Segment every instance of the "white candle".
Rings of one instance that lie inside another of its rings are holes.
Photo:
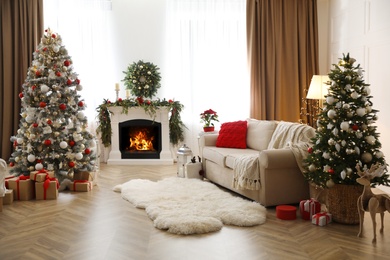
[[[130,90],[127,89],[126,92],[126,98],[129,98],[130,96]]]
[[[120,86],[119,83],[116,83],[115,86],[115,90],[118,91],[120,90]]]

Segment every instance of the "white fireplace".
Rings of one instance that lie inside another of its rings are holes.
[[[170,149],[169,140],[169,109],[161,106],[156,112],[155,117],[151,117],[143,108],[139,107],[129,108],[127,114],[122,112],[122,107],[118,106],[108,108],[112,112],[111,117],[111,126],[112,130],[111,145],[111,150],[106,164],[119,165],[148,165],[152,164],[159,165],[169,165],[174,163]],[[120,148],[120,131],[119,127],[120,123],[126,122],[130,120],[151,120],[161,124],[161,151],[159,154],[159,158],[123,158],[121,149]]]

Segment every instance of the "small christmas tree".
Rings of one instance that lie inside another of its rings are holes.
[[[23,85],[23,89],[19,96],[21,100],[21,117],[18,131],[16,136],[10,137],[15,147],[10,159],[11,172],[15,175],[28,175],[30,171],[45,169],[55,172],[56,177],[61,181],[67,178],[72,179],[74,173],[80,170],[91,171],[95,170],[95,139],[87,130],[87,119],[83,112],[86,105],[77,92],[83,90],[77,75],[73,70],[72,60],[62,42],[60,35],[53,33],[50,29],[46,29],[39,45],[33,55],[32,65],[28,70],[27,77]]]
[[[305,175],[308,181],[322,187],[329,188],[337,184],[358,185],[356,181],[358,177],[356,166],[358,164],[363,168],[369,168],[374,164],[386,166],[384,155],[380,150],[381,144],[378,139],[379,135],[376,131],[377,127],[373,125],[377,119],[376,112],[372,107],[369,84],[366,84],[363,79],[363,71],[359,65],[355,66],[355,59],[350,58],[348,53],[336,64],[329,74],[330,82],[328,81],[329,89],[323,109],[319,115],[317,122],[317,131],[316,136],[312,141],[312,147],[309,148],[309,155],[305,161],[306,169]],[[371,182],[373,186],[380,184],[389,186],[387,168],[385,172],[382,176],[374,178]]]

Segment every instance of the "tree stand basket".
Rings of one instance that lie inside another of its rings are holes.
[[[334,184],[336,185],[328,190],[328,196],[327,200],[329,213],[332,214],[332,221],[339,223],[352,225],[359,224],[359,216],[357,207],[357,203],[358,197],[362,194],[364,186],[360,185],[350,185]]]

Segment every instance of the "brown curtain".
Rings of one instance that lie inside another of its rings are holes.
[[[15,134],[19,127],[21,101],[18,95],[22,89],[22,85],[27,75],[27,70],[30,65],[33,58],[33,53],[40,40],[43,33],[43,0],[0,0],[0,30],[1,34],[0,55],[0,157],[7,161],[11,155],[12,149],[12,145],[10,141],[10,137]]]
[[[248,59],[250,73],[251,105],[250,117],[265,120],[280,120],[298,122],[301,118],[300,113],[303,99],[306,95],[305,89],[309,87],[312,75],[318,74],[318,42],[317,19],[317,0],[247,0],[247,37]]]

